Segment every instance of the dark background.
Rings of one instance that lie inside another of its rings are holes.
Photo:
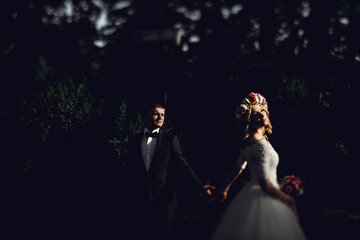
[[[269,102],[270,118],[274,127],[271,142],[280,155],[279,178],[289,174],[300,176],[305,184],[305,194],[298,199],[299,214],[305,231],[310,239],[328,236],[346,239],[356,238],[360,221],[357,154],[358,104],[355,94],[355,82],[359,79],[360,49],[360,3],[351,0],[309,1],[212,0],[204,1],[143,1],[89,1],[85,0],[53,1],[10,1],[0,9],[1,24],[0,53],[0,139],[0,224],[13,237],[36,234],[47,228],[55,236],[65,222],[81,234],[98,225],[96,220],[89,225],[87,219],[99,219],[104,205],[110,206],[108,192],[118,191],[116,181],[111,177],[120,173],[124,167],[122,160],[126,155],[126,144],[129,136],[141,131],[140,106],[149,101],[163,101],[167,107],[166,129],[180,136],[186,157],[203,182],[219,186],[236,160],[235,143],[234,111],[239,101],[252,91],[262,93]],[[188,200],[184,197],[177,219],[176,229],[178,237],[207,239],[227,203],[222,205]],[[246,171],[231,190],[229,202],[248,177]],[[98,26],[98,20],[106,15],[107,22]]]

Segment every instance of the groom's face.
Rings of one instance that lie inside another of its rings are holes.
[[[149,113],[144,116],[145,121],[146,125],[149,130],[153,130],[159,128],[163,126],[165,117],[165,109],[156,107],[157,108],[152,109]]]

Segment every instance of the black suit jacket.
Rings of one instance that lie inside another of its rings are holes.
[[[128,147],[128,155],[125,164],[124,178],[123,181],[126,190],[129,194],[127,206],[132,206],[137,208],[150,207],[162,210],[172,210],[177,207],[176,186],[183,186],[190,190],[189,193],[199,193],[202,188],[202,184],[184,157],[177,137],[167,133],[160,129],[159,135],[153,158],[148,172],[146,170],[141,152],[141,142],[143,138],[143,133],[138,134],[129,140]]]

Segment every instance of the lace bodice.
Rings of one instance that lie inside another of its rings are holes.
[[[259,177],[263,178],[268,179],[277,187],[279,187],[277,180],[277,166],[279,162],[279,157],[277,153],[269,142],[263,139],[245,148],[240,154],[238,160],[238,166],[243,166],[244,162],[247,162],[248,167],[250,168],[251,176],[251,182],[258,182]]]

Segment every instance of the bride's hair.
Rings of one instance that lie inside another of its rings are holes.
[[[243,99],[237,107],[235,113],[235,117],[237,121],[237,127],[240,132],[239,137],[239,141],[240,147],[245,147],[248,139],[255,129],[251,128],[251,112],[252,114],[251,105],[259,105],[266,112],[269,119],[268,104],[265,97],[258,93],[251,92],[247,97]],[[268,124],[265,128],[265,137],[268,141],[268,136],[272,134],[272,126],[270,120],[268,119]]]
[[[240,131],[240,140],[242,145],[245,145],[249,137],[253,132],[255,129],[254,130],[251,126],[251,114],[252,112],[251,107],[244,115],[238,122],[238,127]],[[269,111],[260,104],[258,105],[263,109],[264,109],[267,114],[268,118],[268,124],[265,128],[265,137],[268,141],[268,135],[269,137],[272,133],[272,125],[269,118]]]

